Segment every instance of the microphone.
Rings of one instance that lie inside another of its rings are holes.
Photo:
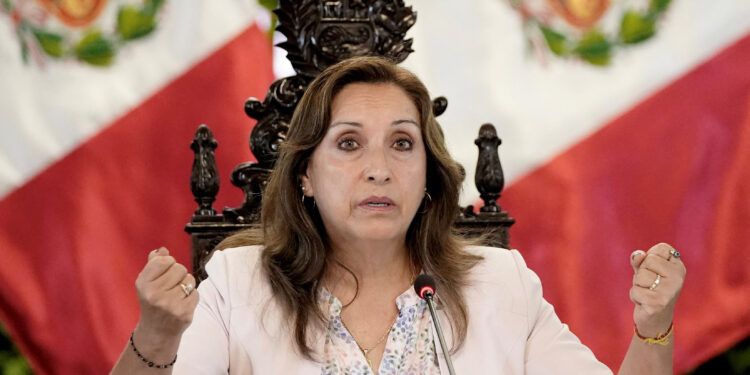
[[[450,375],[455,375],[455,373],[447,346],[445,342],[440,323],[438,319],[433,299],[436,289],[436,284],[434,279],[430,276],[426,274],[422,274],[414,281],[414,289],[418,296],[427,302],[431,315],[439,340]]]

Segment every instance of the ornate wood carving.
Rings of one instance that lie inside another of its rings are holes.
[[[368,55],[379,55],[398,63],[402,62],[411,52],[412,39],[405,39],[406,32],[416,22],[416,16],[411,7],[405,6],[402,0],[346,0],[332,1],[310,0],[280,0],[278,9],[273,12],[278,16],[279,24],[276,30],[285,35],[288,40],[277,45],[287,51],[287,57],[298,74],[312,79],[329,66],[349,57]]]
[[[433,114],[436,118],[437,117],[444,113],[447,108],[448,102],[446,98],[442,96],[441,96],[434,99],[433,100]]]
[[[212,206],[219,189],[219,181],[218,170],[215,162],[214,151],[218,144],[209,128],[205,125],[201,125],[197,130],[190,146],[194,153],[194,158],[190,181],[191,183],[191,190],[199,206],[193,214],[202,216],[209,215],[215,215],[216,213]]]
[[[272,167],[278,156],[279,147],[285,138],[286,131],[295,108],[312,79],[298,75],[279,79],[272,84],[263,102],[253,98],[248,99],[245,104],[245,112],[249,117],[258,120],[250,135],[250,147],[259,164],[267,168]]]
[[[260,211],[262,199],[262,193],[269,177],[271,169],[263,167],[260,163],[247,162],[241,164],[233,170],[231,177],[232,184],[242,189],[244,193],[244,200],[241,206],[234,208],[224,208],[223,213],[225,221],[238,224],[257,222],[260,218]]]
[[[484,203],[477,214],[473,205],[463,207],[455,225],[469,236],[477,236],[482,235],[486,236],[485,242],[492,245],[505,248],[509,248],[509,228],[516,222],[496,203],[504,187],[504,176],[498,153],[498,147],[501,143],[495,128],[492,124],[486,123],[480,127],[475,143],[479,150],[477,166],[475,176],[475,184]]]
[[[500,206],[497,205],[497,200],[500,196],[501,192],[504,187],[504,177],[502,167],[499,159],[498,148],[501,142],[493,125],[488,123],[481,126],[475,143],[479,149],[479,154],[475,177],[475,183],[481,197],[484,201],[484,205],[480,209],[481,212],[500,212]]]

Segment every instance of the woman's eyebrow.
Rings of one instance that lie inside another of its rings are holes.
[[[329,125],[329,128],[332,128],[339,125],[348,125],[362,128],[362,124],[358,122],[352,121],[335,121]]]
[[[336,121],[330,124],[329,128],[330,128],[341,125],[348,125],[362,128],[362,124],[358,122],[354,121]],[[392,126],[400,125],[406,123],[412,124],[418,127],[419,127],[419,125],[415,120],[409,119],[398,119],[400,120],[396,120],[391,123]]]
[[[394,126],[406,123],[409,123],[419,127],[419,125],[415,120],[409,119],[400,119],[395,121],[390,125]]]

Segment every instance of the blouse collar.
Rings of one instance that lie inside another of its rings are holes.
[[[319,300],[323,309],[328,311],[330,320],[339,316],[340,316],[343,308],[341,301],[324,287],[322,287],[321,290]],[[406,308],[419,304],[421,300],[417,295],[413,287],[410,286],[401,294],[396,298],[395,302],[397,307],[400,312]]]

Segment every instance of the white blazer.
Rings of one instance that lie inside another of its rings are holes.
[[[518,251],[484,247],[469,247],[468,251],[482,256],[486,259],[471,270],[469,279],[472,284],[463,291],[468,309],[468,332],[463,347],[451,357],[457,374],[612,374],[611,370],[597,360],[591,351],[580,342],[559,319],[550,304],[543,299],[540,280],[526,265]],[[295,346],[293,338],[279,306],[274,301],[260,261],[261,246],[248,246],[216,252],[206,266],[209,277],[199,286],[200,300],[191,325],[183,335],[173,374],[321,374],[320,365],[301,356]],[[451,342],[449,323],[443,313],[438,311],[447,343]],[[323,333],[312,334],[314,347],[322,350],[324,342]],[[439,354],[441,374],[449,374],[436,337],[436,347]]]

